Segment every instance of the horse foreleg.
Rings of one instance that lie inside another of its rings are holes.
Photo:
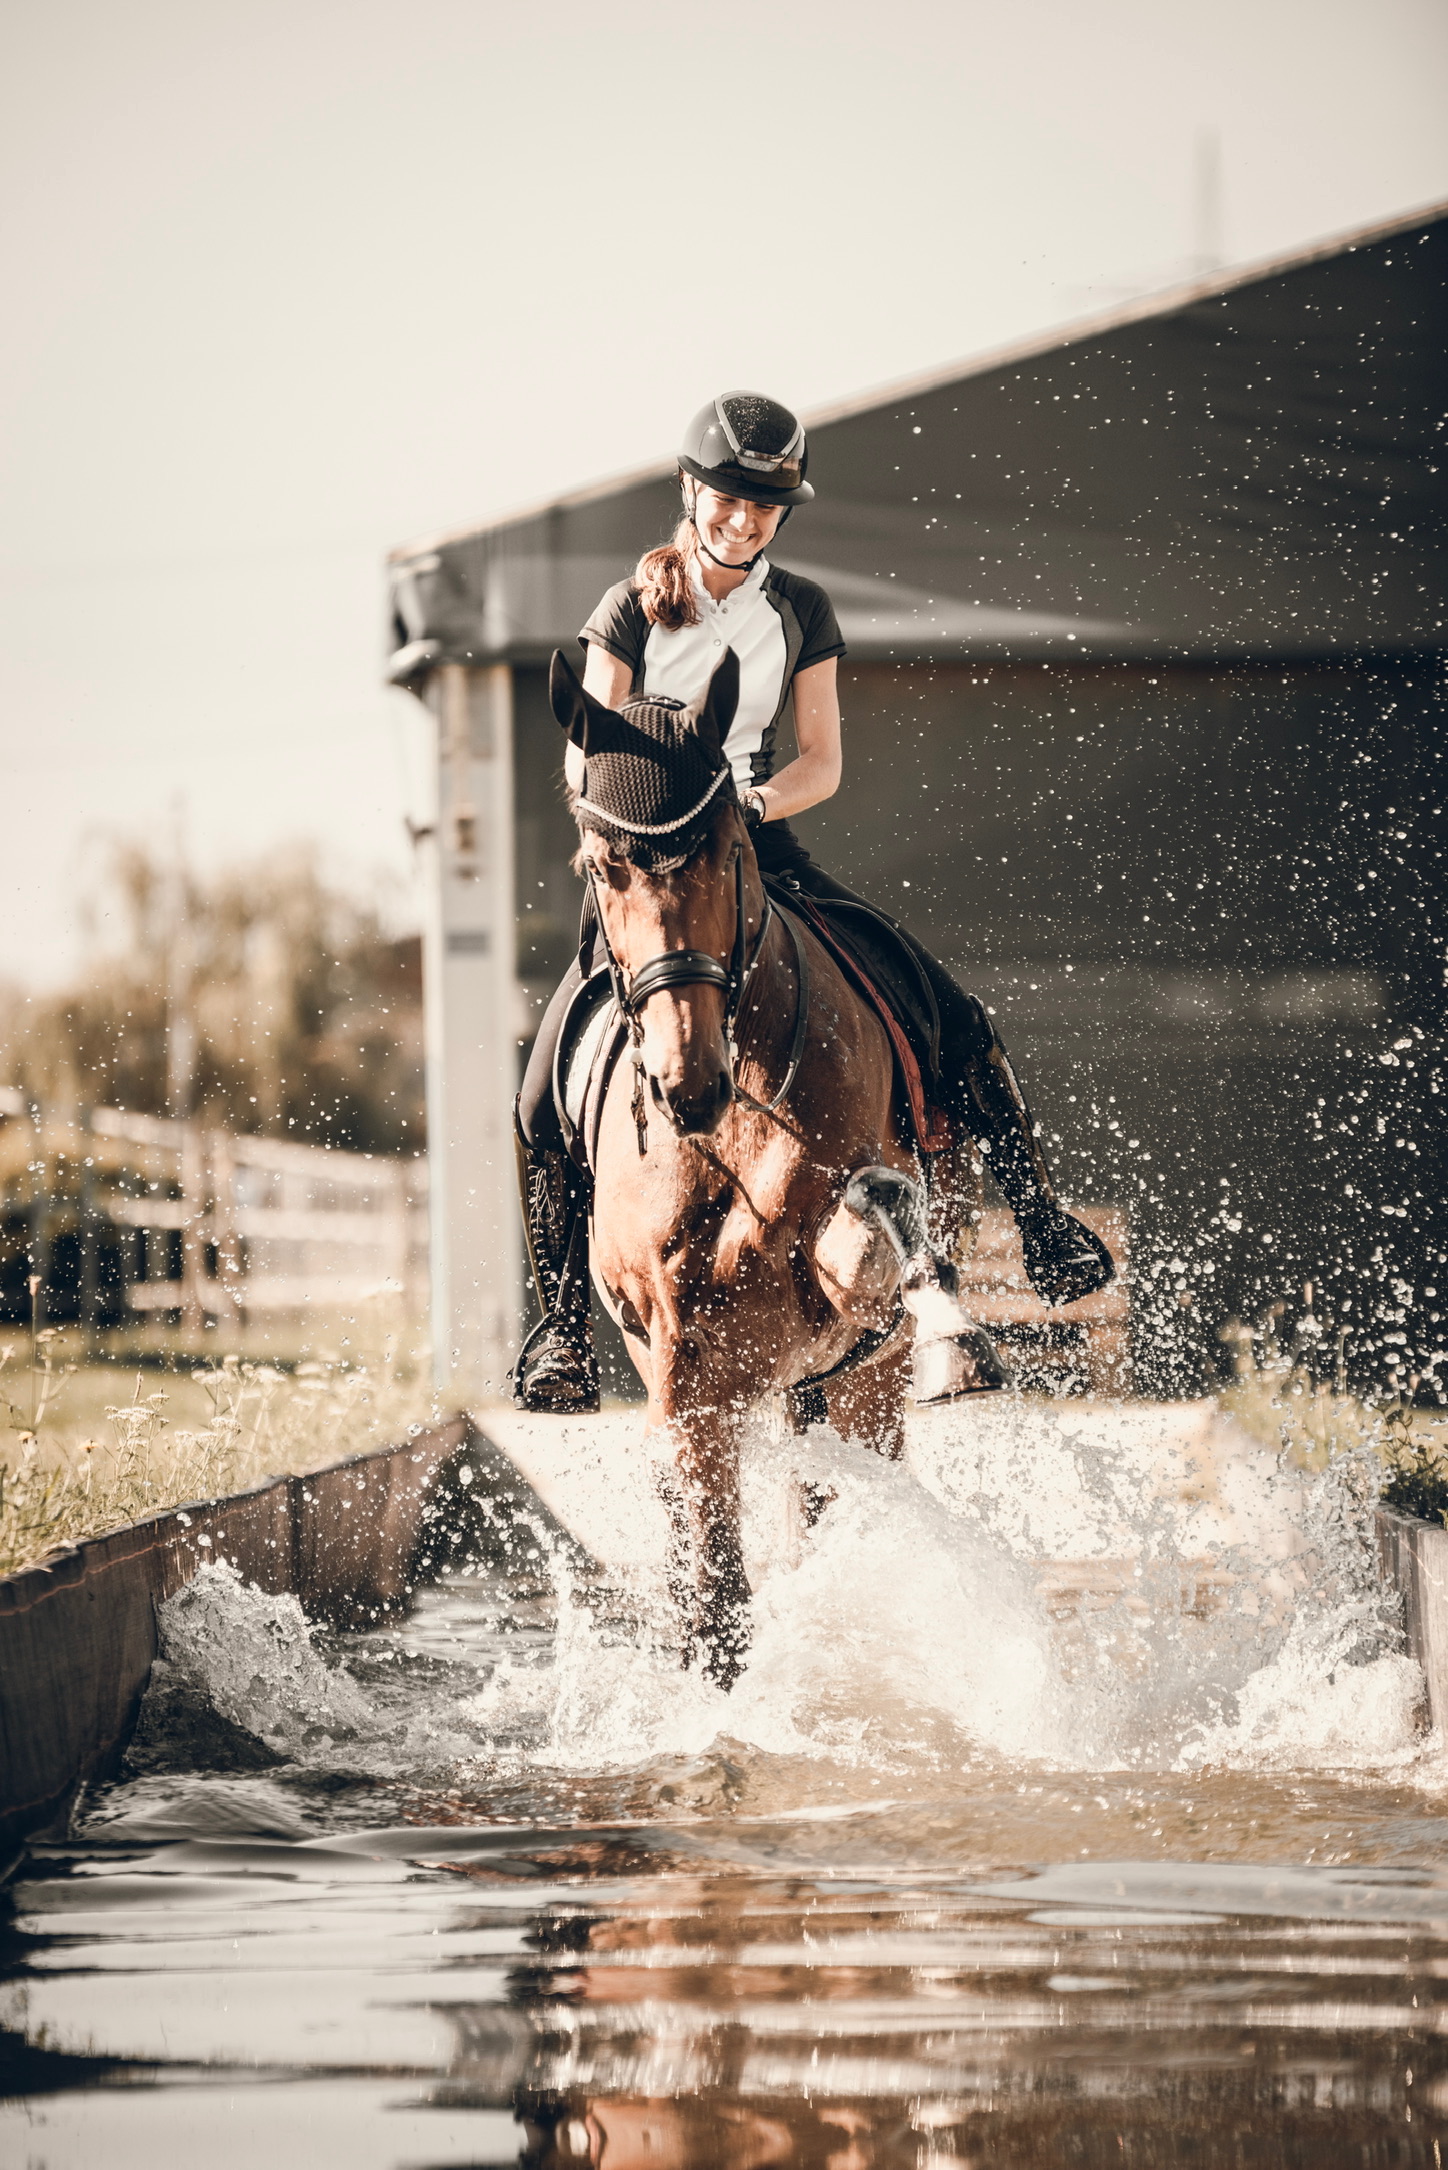
[[[899,1170],[877,1164],[857,1171],[847,1186],[840,1208],[820,1236],[820,1247],[839,1242],[839,1225],[850,1223],[876,1241],[862,1256],[861,1278],[880,1282],[883,1260],[888,1257],[901,1298],[915,1325],[913,1383],[916,1402],[927,1405],[1000,1389],[1009,1379],[1004,1363],[986,1331],[968,1316],[959,1300],[955,1267],[932,1247],[928,1234],[926,1201],[919,1184]]]
[[[842,1374],[824,1388],[830,1424],[842,1438],[869,1449],[892,1461],[901,1459],[905,1447],[904,1404],[907,1387],[909,1350],[904,1338],[898,1338],[876,1358]]]
[[[669,1515],[668,1587],[680,1619],[684,1667],[699,1665],[704,1674],[727,1692],[742,1671],[750,1637],[748,1609],[751,1593],[744,1568],[740,1528],[739,1443],[736,1428],[720,1415],[651,1415],[662,1418],[652,1435],[657,1488]]]

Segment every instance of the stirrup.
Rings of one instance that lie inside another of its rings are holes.
[[[537,1322],[524,1341],[508,1377],[515,1406],[533,1413],[560,1414],[594,1414],[600,1410],[600,1373],[589,1322],[568,1324],[550,1314]]]
[[[1090,1228],[1050,1200],[1021,1218],[1024,1266],[1029,1283],[1042,1300],[1051,1305],[1070,1304],[1105,1287],[1115,1278],[1115,1264],[1105,1244]]]

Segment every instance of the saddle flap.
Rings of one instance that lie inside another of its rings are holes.
[[[626,1028],[614,1001],[609,973],[602,969],[580,984],[566,1012],[555,1051],[553,1074],[554,1101],[567,1148],[574,1158],[586,1160],[583,1136],[591,1082],[611,1044]]]
[[[863,901],[826,898],[811,898],[866,970],[909,1038],[927,1082],[938,1076],[941,1026],[937,1003],[930,982],[900,930],[882,913]]]
[[[933,989],[899,930],[883,915],[862,901],[827,898],[766,881],[776,901],[805,919],[874,1009],[890,1040],[917,1144],[924,1153],[940,1152],[953,1143],[953,1125],[931,1095],[928,1081],[938,1077],[940,1022]]]

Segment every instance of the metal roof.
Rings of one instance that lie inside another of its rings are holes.
[[[1265,657],[1438,649],[1448,623],[1448,419],[1448,203],[1281,258],[1186,285],[1026,341],[865,393],[807,416],[816,502],[792,519],[773,555],[829,588],[853,656],[905,659],[1092,656]],[[596,600],[676,518],[673,460],[669,459],[477,528],[401,547],[391,557],[394,677],[413,684],[438,660],[532,661],[571,641]]]

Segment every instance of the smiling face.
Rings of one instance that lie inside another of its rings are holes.
[[[709,550],[728,565],[742,566],[769,546],[780,524],[783,509],[724,494],[700,483],[694,490],[694,519],[700,535]]]

